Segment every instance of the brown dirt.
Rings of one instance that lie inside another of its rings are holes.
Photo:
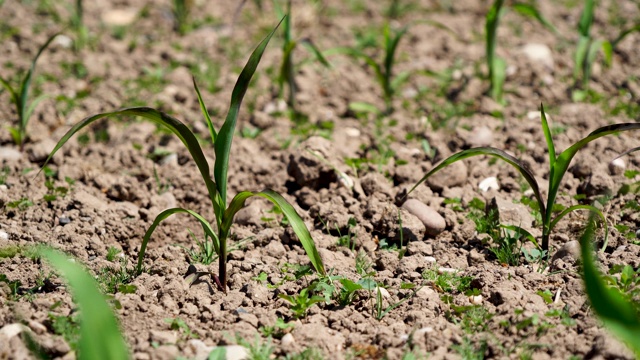
[[[310,63],[297,72],[299,109],[312,125],[328,121],[335,127],[329,140],[318,136],[321,131],[302,132],[285,116],[268,109],[278,107],[275,78],[281,55],[279,39],[274,39],[262,60],[255,83],[249,90],[237,126],[261,129],[254,139],[236,136],[231,156],[229,192],[273,188],[295,204],[313,235],[328,270],[356,281],[356,251],[364,252],[373,264],[374,279],[388,290],[384,305],[406,300],[380,320],[375,319],[375,292],[361,291],[352,304],[342,307],[335,303],[315,305],[304,319],[293,320],[290,306],[277,294],[298,294],[310,279],[283,282],[276,290],[253,278],[264,272],[272,285],[284,278],[283,264],[307,264],[304,252],[290,229],[283,227],[269,204],[256,199],[239,215],[233,239],[251,239],[229,256],[229,293],[225,295],[205,282],[186,288],[182,279],[190,261],[185,250],[195,246],[188,229],[200,236],[198,223],[179,215],[160,226],[149,245],[145,265],[150,271],[132,280],[136,293],[112,295],[123,307],[116,311],[135,359],[197,357],[198,341],[190,340],[184,331],[172,330],[166,319],[181,318],[206,346],[236,343],[235,334],[250,341],[278,318],[294,321],[293,341],[272,339],[278,357],[318,347],[326,358],[399,359],[409,350],[435,358],[461,358],[460,344],[470,344],[487,358],[514,358],[529,353],[535,358],[633,358],[632,354],[606,332],[588,308],[575,258],[559,258],[544,272],[523,260],[520,266],[501,265],[484,245],[471,220],[444,199],[459,198],[465,209],[473,198],[521,200],[521,180],[511,167],[476,157],[410,194],[444,216],[447,228],[434,238],[412,214],[402,209],[406,255],[399,261],[398,252],[379,248],[382,241],[399,241],[397,211],[407,190],[435,163],[453,152],[483,143],[510,151],[525,161],[543,183],[548,177],[547,151],[538,118],[527,116],[544,102],[555,130],[556,149],[563,150],[601,125],[639,120],[640,34],[633,34],[618,45],[610,70],[596,63],[590,87],[603,98],[588,104],[572,102],[572,54],[581,7],[558,2],[540,1],[541,10],[562,33],[559,37],[509,11],[502,21],[497,52],[510,65],[504,107],[489,99],[484,74],[483,17],[489,6],[488,2],[456,1],[448,12],[441,1],[414,1],[416,8],[391,23],[396,26],[427,18],[447,24],[457,35],[423,23],[414,24],[400,44],[396,72],[415,71],[394,102],[395,113],[378,122],[347,109],[354,100],[383,104],[373,73],[360,62],[341,56],[331,56],[332,70]],[[269,1],[261,12],[249,1],[231,28],[234,3],[196,1],[194,20],[206,23],[182,37],[173,32],[170,2],[123,1],[85,2],[86,22],[92,36],[91,45],[76,53],[57,42],[41,56],[34,85],[37,91],[54,96],[39,105],[29,125],[30,140],[20,158],[2,160],[7,179],[0,189],[0,246],[46,243],[74,255],[98,275],[102,268],[118,268],[118,261],[106,261],[108,247],[120,248],[129,268],[135,263],[142,236],[159,210],[178,205],[213,218],[202,180],[179,140],[144,122],[111,120],[90,128],[88,145],[72,139],[48,166],[57,173],[54,186],[69,187],[68,194],[48,203],[42,199],[47,192],[44,175],[33,176],[67,127],[88,115],[129,105],[154,105],[186,122],[205,139],[207,134],[189,77],[194,67],[219,67],[218,77],[197,79],[217,92],[204,91],[204,98],[220,126],[235,79],[250,50],[277,20]],[[619,263],[639,267],[640,247],[613,228],[614,223],[638,230],[638,214],[623,208],[635,195],[616,195],[620,186],[635,181],[607,168],[616,154],[640,144],[637,132],[600,139],[578,154],[564,180],[559,203],[576,205],[573,195],[586,194],[586,203],[609,191],[614,196],[603,208],[612,230],[607,249],[598,258],[607,268]],[[0,7],[2,64],[0,76],[12,77],[16,69],[25,69],[40,44],[69,18],[69,9],[63,5],[6,0]],[[332,1],[317,2],[294,1],[294,34],[311,38],[321,48],[355,45],[353,29],[382,28],[386,2]],[[54,335],[49,314],[68,315],[75,307],[65,288],[56,286],[10,301],[8,287],[3,285],[0,328],[19,321],[27,324],[52,356],[75,358],[60,336]],[[454,313],[457,306],[471,305],[469,296],[454,290],[448,292],[423,278],[422,271],[437,267],[452,268],[471,278],[489,316],[476,327],[465,326]],[[610,20],[638,21],[640,11],[631,1],[602,1],[592,32],[610,38],[616,34]],[[30,289],[51,270],[23,255],[0,259],[0,273]],[[579,236],[586,214],[574,213],[561,222],[551,241],[555,250]],[[138,19],[120,33],[100,20],[115,8],[139,13]],[[528,43],[543,43],[552,50],[553,69],[527,59],[520,49]],[[365,165],[358,171],[344,164],[346,158],[375,158],[378,147],[394,152],[386,163]],[[2,358],[28,358],[19,337],[1,345]],[[6,91],[0,94],[0,118],[4,126],[17,118]],[[467,113],[444,122],[447,103],[466,107]],[[453,78],[448,84],[419,72],[451,70]],[[493,175],[501,188],[481,193],[477,183]],[[343,187],[332,166],[356,180],[354,189]],[[355,252],[338,245],[338,237],[350,233],[355,241]],[[573,323],[545,315],[551,309],[566,309]],[[16,150],[7,131],[1,130],[0,146]],[[625,157],[626,169],[638,169],[640,155]],[[9,203],[25,198],[34,204],[25,208],[11,208]],[[538,293],[547,290],[559,296],[548,305]],[[635,112],[613,114],[616,104],[636,108]],[[321,153],[332,167],[310,155],[305,148]],[[422,151],[423,138],[435,151],[435,157]],[[215,264],[197,267],[218,272]],[[79,74],[68,69],[82,63]],[[441,87],[449,99],[435,93]],[[107,133],[108,141],[94,141]],[[403,290],[405,282],[417,287]]]

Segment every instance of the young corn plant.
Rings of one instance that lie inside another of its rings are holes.
[[[596,262],[594,258],[591,244],[594,240],[596,227],[593,212],[589,218],[586,230],[580,240],[581,248],[581,254],[583,265],[583,278],[585,285],[585,291],[592,308],[597,316],[603,321],[604,325],[620,339],[626,343],[635,354],[636,358],[640,358],[640,344],[638,340],[640,337],[640,317],[633,303],[627,298],[616,288],[607,286],[602,273],[598,270]]]
[[[189,28],[189,16],[191,9],[193,5],[193,0],[173,0],[173,8],[172,10],[174,18],[174,29],[179,35],[184,35],[188,32]]]
[[[549,251],[549,240],[551,232],[561,219],[569,213],[578,210],[590,210],[598,214],[602,220],[605,228],[605,239],[602,250],[606,249],[607,241],[607,229],[606,220],[601,211],[591,205],[581,204],[571,206],[562,210],[554,217],[554,208],[562,179],[568,168],[572,159],[578,151],[593,141],[601,137],[625,131],[640,129],[640,123],[624,123],[609,125],[596,129],[587,136],[557,155],[543,106],[541,104],[541,119],[542,127],[549,153],[549,183],[546,204],[541,194],[539,185],[531,171],[518,159],[497,148],[489,147],[481,147],[464,150],[445,159],[423,176],[417,184],[411,189],[409,193],[433,174],[453,163],[473,156],[486,155],[492,156],[502,160],[514,167],[523,177],[532,189],[542,218],[542,242],[541,246],[543,251]],[[538,246],[538,242],[529,232],[517,226],[505,226],[505,228],[518,231]]]
[[[27,125],[32,114],[38,104],[48,96],[42,95],[29,102],[29,92],[33,74],[35,70],[36,63],[42,53],[59,33],[56,33],[49,38],[39,49],[34,58],[29,69],[23,77],[19,87],[15,88],[10,84],[8,79],[0,77],[0,84],[8,91],[12,103],[14,103],[18,117],[18,124],[15,126],[9,126],[9,131],[15,143],[19,146],[21,151],[24,151],[24,146],[27,136]]]
[[[381,88],[385,106],[383,114],[389,114],[393,111],[392,102],[400,86],[406,82],[410,76],[410,72],[406,71],[394,76],[393,69],[396,58],[396,53],[398,45],[403,36],[407,33],[409,27],[404,27],[397,31],[393,31],[388,23],[384,27],[383,31],[384,41],[384,58],[382,62],[378,62],[375,58],[365,53],[362,49],[354,48],[344,48],[336,49],[335,52],[339,53],[343,53],[353,58],[363,60],[367,65],[373,69],[377,81]],[[373,105],[365,103],[353,103],[349,106],[356,111],[372,112],[370,111],[379,112]]]
[[[292,35],[291,12],[291,0],[287,0],[286,5],[286,13],[284,13],[279,5],[278,1],[274,2],[277,12],[280,17],[286,16],[283,23],[284,41],[282,50],[283,57],[278,78],[279,94],[280,98],[284,96],[284,87],[286,82],[288,89],[288,96],[287,103],[291,110],[295,111],[297,86],[295,80],[295,64],[293,58],[293,53],[299,44],[304,46],[313,56],[318,62],[327,68],[330,68],[330,64],[326,59],[321,52],[310,39],[306,39],[294,40]]]
[[[127,359],[131,357],[115,317],[103,294],[99,290],[95,280],[83,267],[59,251],[45,247],[38,250],[39,255],[43,258],[67,280],[70,290],[79,309],[80,333],[78,359]]]
[[[574,57],[574,80],[577,81],[581,78],[582,90],[574,91],[573,96],[574,100],[582,100],[587,95],[584,91],[588,88],[592,67],[596,57],[601,49],[604,56],[605,65],[610,66],[612,62],[613,52],[618,43],[622,41],[626,36],[634,32],[640,31],[640,24],[635,24],[620,31],[617,37],[612,40],[598,39],[594,39],[591,35],[591,26],[593,22],[595,7],[595,0],[585,0],[583,10],[578,25],[578,30],[579,36]]]
[[[498,102],[502,102],[503,89],[506,76],[506,64],[505,60],[497,56],[495,52],[497,41],[497,31],[500,19],[503,15],[506,9],[503,8],[504,0],[495,0],[486,16],[485,23],[485,41],[487,65],[489,70],[490,92],[492,98]],[[546,27],[556,33],[557,31],[554,26],[542,16],[542,15],[532,4],[516,3],[511,5],[512,9],[524,16],[530,17],[536,20]]]
[[[215,217],[216,232],[204,217],[193,211],[182,208],[173,208],[162,211],[155,219],[145,234],[138,254],[137,273],[141,274],[146,247],[156,227],[169,216],[178,213],[190,214],[200,223],[206,236],[213,241],[213,248],[218,256],[219,268],[218,277],[213,276],[221,290],[226,292],[227,274],[227,241],[235,215],[244,205],[246,200],[253,196],[263,197],[279,207],[300,240],[316,271],[321,274],[325,274],[324,266],[309,232],[306,226],[294,208],[278,193],[269,189],[257,192],[243,191],[236,194],[227,207],[227,179],[232,141],[242,100],[265,49],[277,26],[255,49],[241,73],[232,92],[230,107],[225,120],[217,132],[206,108],[195,80],[193,79],[194,86],[202,112],[208,126],[215,153],[214,178],[210,178],[210,168],[196,137],[184,123],[158,110],[147,107],[133,107],[91,116],[74,125],[62,138],[51,153],[47,161],[75,134],[81,129],[102,118],[121,115],[142,117],[166,128],[178,137],[190,153],[204,181]]]

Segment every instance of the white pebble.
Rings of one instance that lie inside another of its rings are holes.
[[[385,288],[381,287],[376,287],[376,295],[378,291],[379,291],[382,297],[385,298],[389,298],[391,296],[389,292]]]
[[[431,256],[427,256],[423,259],[427,262],[430,263],[435,263],[436,261],[437,260],[433,257]]]
[[[455,274],[459,272],[459,270],[452,268],[443,267],[439,267],[438,269],[438,273],[441,274],[446,273]]]
[[[0,240],[8,240],[9,238],[8,233],[2,230],[0,230]]]
[[[344,129],[344,133],[349,137],[353,137],[356,138],[361,136],[361,131],[356,128],[350,127],[348,127]]]
[[[471,304],[476,305],[481,305],[483,301],[483,299],[482,295],[478,295],[472,296],[474,295],[470,296],[469,295],[469,300]]]
[[[625,172],[626,166],[625,161],[621,158],[616,158],[610,162],[608,166],[609,170],[609,172],[613,175],[619,175]]]
[[[354,185],[354,183],[353,179],[344,173],[340,172],[338,177],[338,181],[340,185],[344,186],[345,188],[352,189]]]
[[[294,344],[295,344],[295,339],[291,333],[288,333],[284,335],[281,340],[281,345],[284,347],[288,347]]]
[[[551,49],[545,44],[530,43],[525,45],[521,50],[523,54],[533,62],[541,63],[543,65],[549,70],[553,70],[554,66],[554,62]]]
[[[490,190],[499,190],[499,186],[498,179],[495,177],[488,177],[480,182],[478,186],[479,188],[482,192],[486,192]]]
[[[54,41],[54,42],[64,48],[71,48],[71,47],[73,44],[73,40],[69,37],[65,35],[61,34],[59,35],[57,35]]]

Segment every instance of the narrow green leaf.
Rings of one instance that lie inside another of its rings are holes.
[[[215,201],[217,196],[215,184],[210,178],[209,165],[199,144],[196,138],[189,128],[180,121],[158,110],[147,107],[133,107],[94,115],[86,118],[76,124],[61,138],[44,163],[43,167],[47,164],[54,155],[72,136],[85,127],[100,119],[112,116],[140,116],[157,124],[167,128],[181,140],[191,155],[198,168],[207,188],[209,196],[213,203],[215,213],[221,215],[223,211],[218,202]]]
[[[128,350],[114,315],[105,298],[100,292],[94,279],[82,266],[72,261],[66,255],[50,248],[39,249],[40,255],[44,258],[67,280],[69,287],[78,306],[80,319],[80,335],[78,359],[90,359],[105,360],[126,359],[130,358]]]
[[[216,140],[217,134],[205,104],[202,98],[201,93],[198,87],[195,77],[192,77],[193,84],[196,92],[201,111],[205,118],[206,123],[210,133],[212,144],[215,144]]]
[[[496,61],[496,57],[495,52],[497,40],[497,30],[499,23],[500,15],[504,0],[495,0],[492,5],[486,16],[485,23],[485,41],[487,64],[489,71],[489,78],[491,82],[492,96],[497,94],[495,81],[501,78],[494,73],[499,65]],[[494,99],[498,100],[495,96]]]
[[[309,39],[303,39],[300,43],[311,53],[313,54],[316,60],[318,60],[321,64],[327,68],[331,68],[331,65],[314,43]]]
[[[260,196],[270,201],[281,209],[295,233],[299,239],[304,249],[312,264],[318,273],[325,275],[326,273],[322,260],[317,250],[314,242],[304,222],[294,208],[278,193],[269,189],[258,192],[254,192],[246,191],[238,193],[232,200],[225,213],[224,221],[221,227],[221,231],[229,231],[235,215],[244,205],[245,201],[250,197],[255,196]]]
[[[272,31],[257,47],[253,52],[241,73],[233,89],[230,106],[227,116],[224,123],[220,129],[215,145],[215,152],[216,156],[214,168],[214,176],[218,192],[221,198],[221,203],[226,205],[228,167],[231,145],[240,107],[244,96],[247,90],[252,77],[256,70],[260,60],[268,43],[280,24],[280,22]],[[287,18],[285,17],[281,22]]]
[[[585,0],[584,3],[585,5],[581,14],[581,17],[579,21],[578,28],[579,32],[582,37],[590,37],[590,30],[593,20],[595,1],[593,0]]]
[[[636,151],[640,150],[640,147],[637,147],[630,149],[622,153],[612,160],[614,160],[620,158],[626,155]]]
[[[550,168],[552,171],[556,160],[556,153],[554,143],[549,126],[547,120],[546,115],[543,104],[541,104],[541,117],[542,127],[545,138],[547,144],[549,155],[549,160]]]
[[[491,97],[497,101],[501,101],[503,92],[504,85],[506,78],[506,63],[503,58],[498,57],[494,57],[491,67]]]
[[[384,68],[385,75],[389,93],[390,96],[394,90],[391,86],[392,73],[398,45],[401,39],[408,31],[408,27],[405,26],[401,29],[395,33],[393,37],[388,38],[385,51]],[[387,31],[391,31],[388,28]]]
[[[607,67],[610,67],[612,63],[613,59],[613,48],[612,44],[608,41],[602,41],[601,47],[605,59],[605,63]]]
[[[513,9],[520,14],[534,19],[551,31],[556,34],[559,34],[558,30],[546,19],[534,5],[525,3],[515,3],[511,5]]]
[[[540,248],[540,247],[535,237],[530,232],[519,226],[514,225],[500,224],[500,228],[506,229],[514,232],[524,237],[531,242],[538,248]]]
[[[538,184],[534,176],[520,160],[512,156],[501,150],[491,147],[479,147],[461,151],[443,160],[419,180],[411,189],[407,195],[411,193],[414,189],[425,181],[429,177],[437,172],[453,163],[473,156],[486,155],[498,158],[513,166],[524,178],[530,186],[538,203],[542,216],[544,217],[547,211],[540,192]]]
[[[170,216],[177,213],[185,213],[191,215],[199,221],[202,226],[204,233],[213,239],[214,248],[216,253],[220,256],[220,246],[218,237],[213,230],[209,222],[199,214],[190,210],[182,208],[171,208],[163,211],[157,215],[152,224],[145,233],[138,255],[138,260],[136,270],[138,274],[142,273],[142,266],[147,245],[150,240],[153,233],[158,225],[164,220]]]
[[[578,151],[593,141],[604,136],[630,130],[640,130],[640,123],[622,123],[602,127],[595,130],[589,134],[589,135],[565,150],[557,156],[553,171],[550,173],[549,182],[549,191],[547,203],[549,206],[553,206],[560,186],[560,183],[570,164],[573,158]]]
[[[585,284],[585,289],[592,308],[608,329],[625,342],[635,353],[637,358],[640,358],[640,324],[640,319],[634,306],[617,289],[607,287],[603,279],[603,275],[598,269],[593,254],[592,245],[595,234],[595,222],[592,214],[587,224],[587,228],[580,240],[583,265],[583,277]]]
[[[363,102],[351,102],[348,106],[349,110],[353,111],[357,113],[367,113],[378,114],[381,112],[380,111],[376,106],[369,103]]]
[[[591,39],[588,37],[581,36],[578,41],[574,58],[574,79],[578,79],[583,71],[585,65]]]
[[[14,88],[10,85],[8,81],[1,77],[0,78],[0,84],[9,92],[11,99],[12,102],[17,105],[19,104],[19,100],[18,95]]]
[[[60,33],[56,33],[49,38],[38,50],[25,77],[22,82],[20,90],[21,108],[19,113],[21,122],[21,128],[26,128],[26,126],[29,118],[25,118],[26,104],[28,97],[29,88],[31,83],[32,76],[38,59],[43,52],[49,45]]]
[[[640,32],[640,24],[637,24],[633,26],[620,32],[620,33],[614,40],[610,42],[612,48],[615,48],[618,44],[620,42],[628,35],[634,32]]]

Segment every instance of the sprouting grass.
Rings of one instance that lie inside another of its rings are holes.
[[[39,49],[31,63],[29,70],[23,76],[18,88],[14,88],[7,79],[0,77],[0,83],[9,93],[12,103],[15,105],[19,123],[15,126],[9,126],[9,130],[14,141],[20,148],[23,152],[25,143],[27,136],[27,125],[32,114],[38,104],[48,96],[42,95],[29,102],[29,92],[33,74],[35,70],[36,63],[42,53],[50,44],[58,34],[58,32],[50,37]]]
[[[193,6],[193,0],[173,0],[173,6],[172,10],[174,18],[174,30],[181,35],[185,35],[189,29],[189,17],[191,10]]]
[[[549,154],[549,183],[547,201],[543,200],[538,183],[533,174],[521,161],[501,150],[491,147],[481,147],[464,150],[445,159],[427,173],[411,190],[412,191],[429,177],[443,168],[457,161],[475,156],[484,155],[492,156],[502,160],[512,166],[522,175],[533,191],[542,220],[542,242],[541,246],[543,251],[548,251],[550,234],[553,229],[562,218],[569,213],[576,210],[592,210],[599,214],[607,231],[606,220],[602,212],[593,206],[579,204],[562,209],[557,216],[553,217],[556,200],[562,179],[568,168],[572,159],[578,151],[594,140],[607,135],[617,134],[623,131],[636,130],[640,129],[640,123],[623,123],[605,126],[595,130],[586,137],[574,144],[557,156],[543,105],[541,107],[541,122]],[[525,230],[516,226],[508,226],[502,225],[502,227],[518,231],[537,246],[538,244],[534,237]],[[607,242],[606,237],[602,249],[606,248]]]
[[[227,292],[227,241],[235,215],[244,205],[246,200],[253,196],[259,196],[267,199],[280,208],[300,240],[316,271],[321,275],[325,274],[324,266],[309,232],[306,226],[294,208],[278,193],[268,189],[259,192],[245,191],[240,192],[227,204],[227,185],[231,146],[241,104],[252,77],[256,70],[265,48],[276,30],[277,26],[255,49],[241,73],[232,93],[230,106],[226,119],[220,128],[216,131],[194,78],[193,82],[200,106],[208,127],[215,153],[214,178],[210,178],[210,168],[197,138],[186,125],[177,119],[156,109],[145,107],[134,107],[94,115],[84,119],[75,125],[63,136],[49,156],[48,161],[72,136],[85,127],[100,119],[118,115],[139,116],[151,121],[167,129],[172,133],[179,137],[191,155],[204,181],[215,217],[217,231],[214,231],[212,226],[202,215],[184,208],[173,208],[162,211],[155,219],[145,234],[138,255],[137,274],[141,273],[147,244],[156,228],[163,220],[176,213],[182,213],[190,215],[200,222],[204,233],[212,240],[214,249],[218,256],[219,270],[217,277],[210,273],[221,290]]]
[[[636,340],[640,338],[640,315],[637,308],[630,299],[626,297],[617,289],[613,287],[607,287],[602,274],[598,269],[593,254],[592,245],[595,235],[595,227],[594,214],[592,213],[589,218],[586,229],[583,235],[580,239],[581,249],[581,257],[583,264],[583,278],[585,285],[585,290],[591,306],[595,313],[603,322],[605,326],[619,338],[624,341],[635,354],[636,358],[640,358],[640,343]],[[626,278],[630,278],[628,269]]]
[[[313,57],[313,59],[317,61],[324,66],[328,68],[331,66],[322,53],[311,40],[306,38],[297,40],[293,38],[292,31],[292,21],[291,0],[286,0],[286,13],[284,13],[280,6],[278,1],[274,1],[279,18],[280,17],[286,16],[283,23],[284,41],[282,51],[282,61],[278,77],[279,94],[282,98],[284,95],[284,88],[285,82],[288,86],[288,94],[287,103],[291,110],[295,112],[297,86],[295,81],[296,65],[293,59],[293,53],[298,45],[303,45]]]
[[[490,92],[492,98],[498,102],[502,102],[503,89],[506,76],[506,61],[495,54],[497,43],[497,30],[499,25],[500,19],[504,14],[504,0],[495,0],[492,5],[486,16],[485,23],[485,41],[487,65],[489,70]],[[516,3],[511,5],[514,10],[522,15],[529,17],[536,20],[542,25],[555,32],[557,32],[551,23],[549,23],[535,7],[534,5],[523,3]]]
[[[574,57],[574,80],[581,80],[582,90],[575,90],[572,95],[574,101],[582,101],[588,96],[588,85],[590,80],[592,67],[597,55],[600,51],[603,53],[606,67],[612,64],[614,48],[629,34],[640,31],[640,23],[634,24],[629,27],[622,29],[614,39],[610,40],[593,38],[591,34],[591,27],[593,23],[594,15],[596,4],[595,0],[585,0],[583,10],[577,27],[579,36]]]
[[[60,273],[67,281],[72,294],[79,309],[79,322],[78,359],[129,359],[129,352],[119,328],[115,317],[111,309],[100,292],[96,283],[92,276],[78,264],[60,252],[49,248],[43,248],[38,251],[40,255]]]

